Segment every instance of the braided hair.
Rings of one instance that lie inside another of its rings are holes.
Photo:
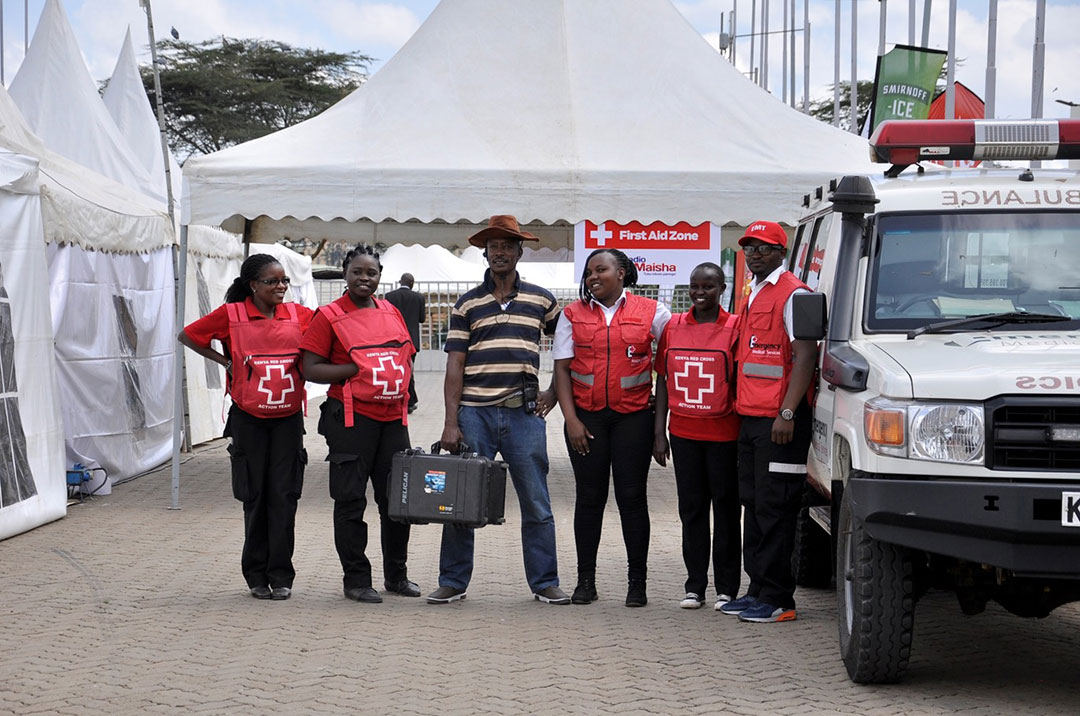
[[[225,303],[233,303],[242,302],[253,295],[250,285],[251,282],[256,281],[266,268],[271,265],[280,263],[273,255],[259,253],[251,255],[242,263],[239,276],[235,278],[233,282],[227,290],[225,296]]]
[[[343,273],[347,274],[351,261],[358,256],[364,255],[371,256],[375,261],[381,274],[383,267],[379,259],[380,255],[372,246],[364,244],[358,244],[347,252],[343,261]]]
[[[586,278],[589,262],[594,256],[604,253],[610,254],[615,260],[618,267],[624,270],[623,288],[636,287],[638,278],[638,272],[636,267],[626,254],[620,250],[612,248],[602,248],[592,251],[586,259],[579,286],[579,297],[583,303],[588,303],[594,298],[587,285]]]

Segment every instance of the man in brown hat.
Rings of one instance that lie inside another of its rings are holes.
[[[453,451],[463,442],[473,451],[492,459],[498,452],[507,464],[521,506],[523,558],[527,580],[535,599],[550,604],[569,604],[569,596],[559,588],[554,523],[547,484],[548,463],[544,417],[556,402],[553,390],[538,391],[540,334],[553,334],[560,313],[554,296],[545,289],[522,281],[516,270],[524,241],[538,241],[537,237],[520,229],[514,216],[492,215],[488,227],[469,238],[471,244],[482,248],[489,265],[482,283],[462,296],[453,308],[445,348],[448,355],[444,386],[445,418],[441,447]],[[473,568],[474,529],[445,524],[441,544],[439,588],[427,597],[429,603],[442,604],[464,599]]]

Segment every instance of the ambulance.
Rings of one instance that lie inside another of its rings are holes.
[[[806,500],[799,521],[793,567],[800,586],[836,585],[841,656],[851,679],[858,683],[893,683],[903,676],[910,656],[916,605],[930,588],[955,592],[963,614],[979,614],[991,599],[1021,617],[1044,617],[1060,606],[1080,599],[1080,171],[1036,168],[955,168],[956,163],[1080,158],[1080,120],[884,122],[870,139],[874,160],[890,165],[880,177],[846,176],[806,196],[789,257],[789,268],[815,291],[794,298],[795,338],[820,340]],[[945,168],[923,169],[926,160],[942,160]]]

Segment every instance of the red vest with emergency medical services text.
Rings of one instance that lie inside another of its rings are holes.
[[[259,418],[287,417],[302,409],[305,395],[304,380],[299,370],[301,326],[294,303],[280,304],[289,316],[288,320],[269,319],[250,320],[246,302],[225,304],[228,317],[232,371],[229,392],[234,403],[245,412]]]
[[[386,301],[376,299],[374,307],[346,312],[335,302],[322,307],[338,340],[343,345],[358,368],[358,373],[345,382],[343,389],[345,412],[344,419],[346,428],[354,426],[355,401],[365,402],[364,414],[381,421],[401,420],[407,424],[408,388],[412,371],[411,357],[415,352],[406,326],[399,312]]]
[[[743,416],[777,417],[789,385],[793,363],[791,343],[785,327],[783,316],[787,300],[796,290],[809,288],[789,271],[784,271],[776,284],[766,283],[755,296],[752,304],[744,307],[740,321],[736,355],[739,365],[735,411]]]
[[[732,373],[738,316],[728,314],[722,322],[692,323],[688,321],[688,313],[674,315],[666,327],[666,376],[669,410],[674,414],[690,417],[719,417],[730,414],[733,409]]]
[[[630,413],[647,408],[652,386],[652,325],[658,304],[655,300],[627,293],[625,302],[617,309],[609,326],[601,309],[597,306],[576,301],[565,307],[564,313],[572,325],[574,356],[569,364],[575,404],[584,410],[595,411],[608,407],[620,413]]]

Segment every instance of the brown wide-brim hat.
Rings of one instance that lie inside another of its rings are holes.
[[[521,229],[516,218],[511,215],[495,215],[489,218],[489,226],[468,238],[469,243],[482,249],[486,247],[486,243],[489,239],[500,238],[508,238],[521,241],[539,241],[539,237]]]

